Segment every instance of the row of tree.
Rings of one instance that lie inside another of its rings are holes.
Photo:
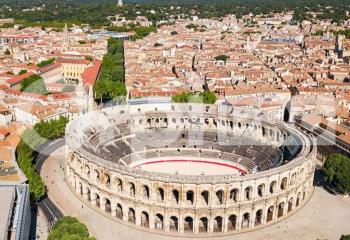
[[[216,96],[214,92],[210,91],[204,91],[204,92],[197,94],[190,92],[185,92],[177,94],[172,97],[172,102],[179,103],[198,103],[211,104],[215,104],[216,100]]]
[[[44,80],[39,76],[37,75],[32,75],[22,80],[22,81],[20,84],[20,91],[24,92],[28,92],[44,95],[48,94]]]
[[[99,78],[94,85],[94,92],[96,101],[101,103],[112,99],[118,96],[125,96],[126,92],[124,76],[125,72],[124,67],[124,52],[123,41],[112,38],[108,39],[108,53],[104,56],[101,70]]]
[[[32,201],[36,201],[42,199],[46,192],[45,185],[38,172],[36,172],[35,165],[35,160],[38,154],[37,151],[40,145],[44,144],[48,140],[53,140],[64,136],[66,124],[68,123],[68,119],[64,117],[60,117],[60,118],[56,120],[46,121],[42,121],[34,125],[33,129],[28,129],[23,132],[21,139],[16,151],[18,165],[26,176],[28,180],[29,184],[29,189]]]

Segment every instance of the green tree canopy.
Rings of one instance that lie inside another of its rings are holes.
[[[350,240],[350,235],[342,235],[340,239],[341,240]]]
[[[43,79],[39,76],[37,75],[33,75],[29,77],[24,79],[20,84],[20,91],[25,92],[37,93],[38,94],[44,95],[48,93]]]
[[[215,60],[219,61],[223,61],[226,62],[229,57],[230,56],[224,55],[219,55],[215,57]]]
[[[50,58],[50,59],[42,61],[36,65],[39,67],[43,67],[51,64],[55,61],[55,58]]]
[[[199,94],[195,94],[191,92],[184,92],[173,96],[172,98],[172,102],[181,103],[195,103],[214,104],[216,101],[216,96],[214,92],[208,91],[204,91],[204,92]]]
[[[330,186],[340,193],[346,193],[350,192],[350,159],[347,157],[343,155],[339,154],[333,154],[328,157],[322,169],[322,174],[323,172],[325,182]]]
[[[64,217],[58,221],[57,222],[53,227],[48,237],[48,240],[93,240],[96,238],[90,237],[89,238],[89,233],[87,227],[83,224],[79,222],[76,218],[71,217],[67,216],[69,217]]]

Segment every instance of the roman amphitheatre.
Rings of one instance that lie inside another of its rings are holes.
[[[270,225],[297,212],[312,195],[316,153],[315,140],[297,129],[289,125],[236,112],[230,107],[226,106],[191,104],[165,104],[157,105],[147,104],[110,107],[83,115],[69,124],[66,130],[66,150],[68,157],[65,170],[65,178],[70,188],[81,201],[90,205],[94,210],[104,214],[115,220],[117,224],[130,224],[142,229],[165,235],[192,236],[228,235],[253,230]]]

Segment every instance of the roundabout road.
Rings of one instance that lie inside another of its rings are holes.
[[[339,240],[341,234],[350,234],[350,198],[331,195],[321,188],[316,187],[314,194],[308,203],[300,210],[288,218],[276,224],[251,232],[222,237],[205,238],[205,239],[230,240],[314,240]],[[146,232],[140,230],[117,222],[97,212],[81,201],[72,193],[64,180],[65,152],[65,148],[60,148],[51,155],[43,164],[41,174],[46,181],[49,197],[62,213],[76,217],[81,221],[86,224],[91,234],[99,240],[166,240],[185,239],[182,237],[172,237]]]

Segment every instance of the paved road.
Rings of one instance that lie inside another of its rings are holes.
[[[50,141],[42,145],[37,149],[39,153],[37,157],[35,167],[38,173],[41,171],[43,164],[48,157],[54,152],[58,149],[62,148],[65,144],[65,139],[58,139],[54,141]],[[42,210],[49,224],[50,229],[56,222],[58,220],[63,217],[63,214],[57,206],[53,203],[49,197],[46,197],[38,203],[38,207]]]

